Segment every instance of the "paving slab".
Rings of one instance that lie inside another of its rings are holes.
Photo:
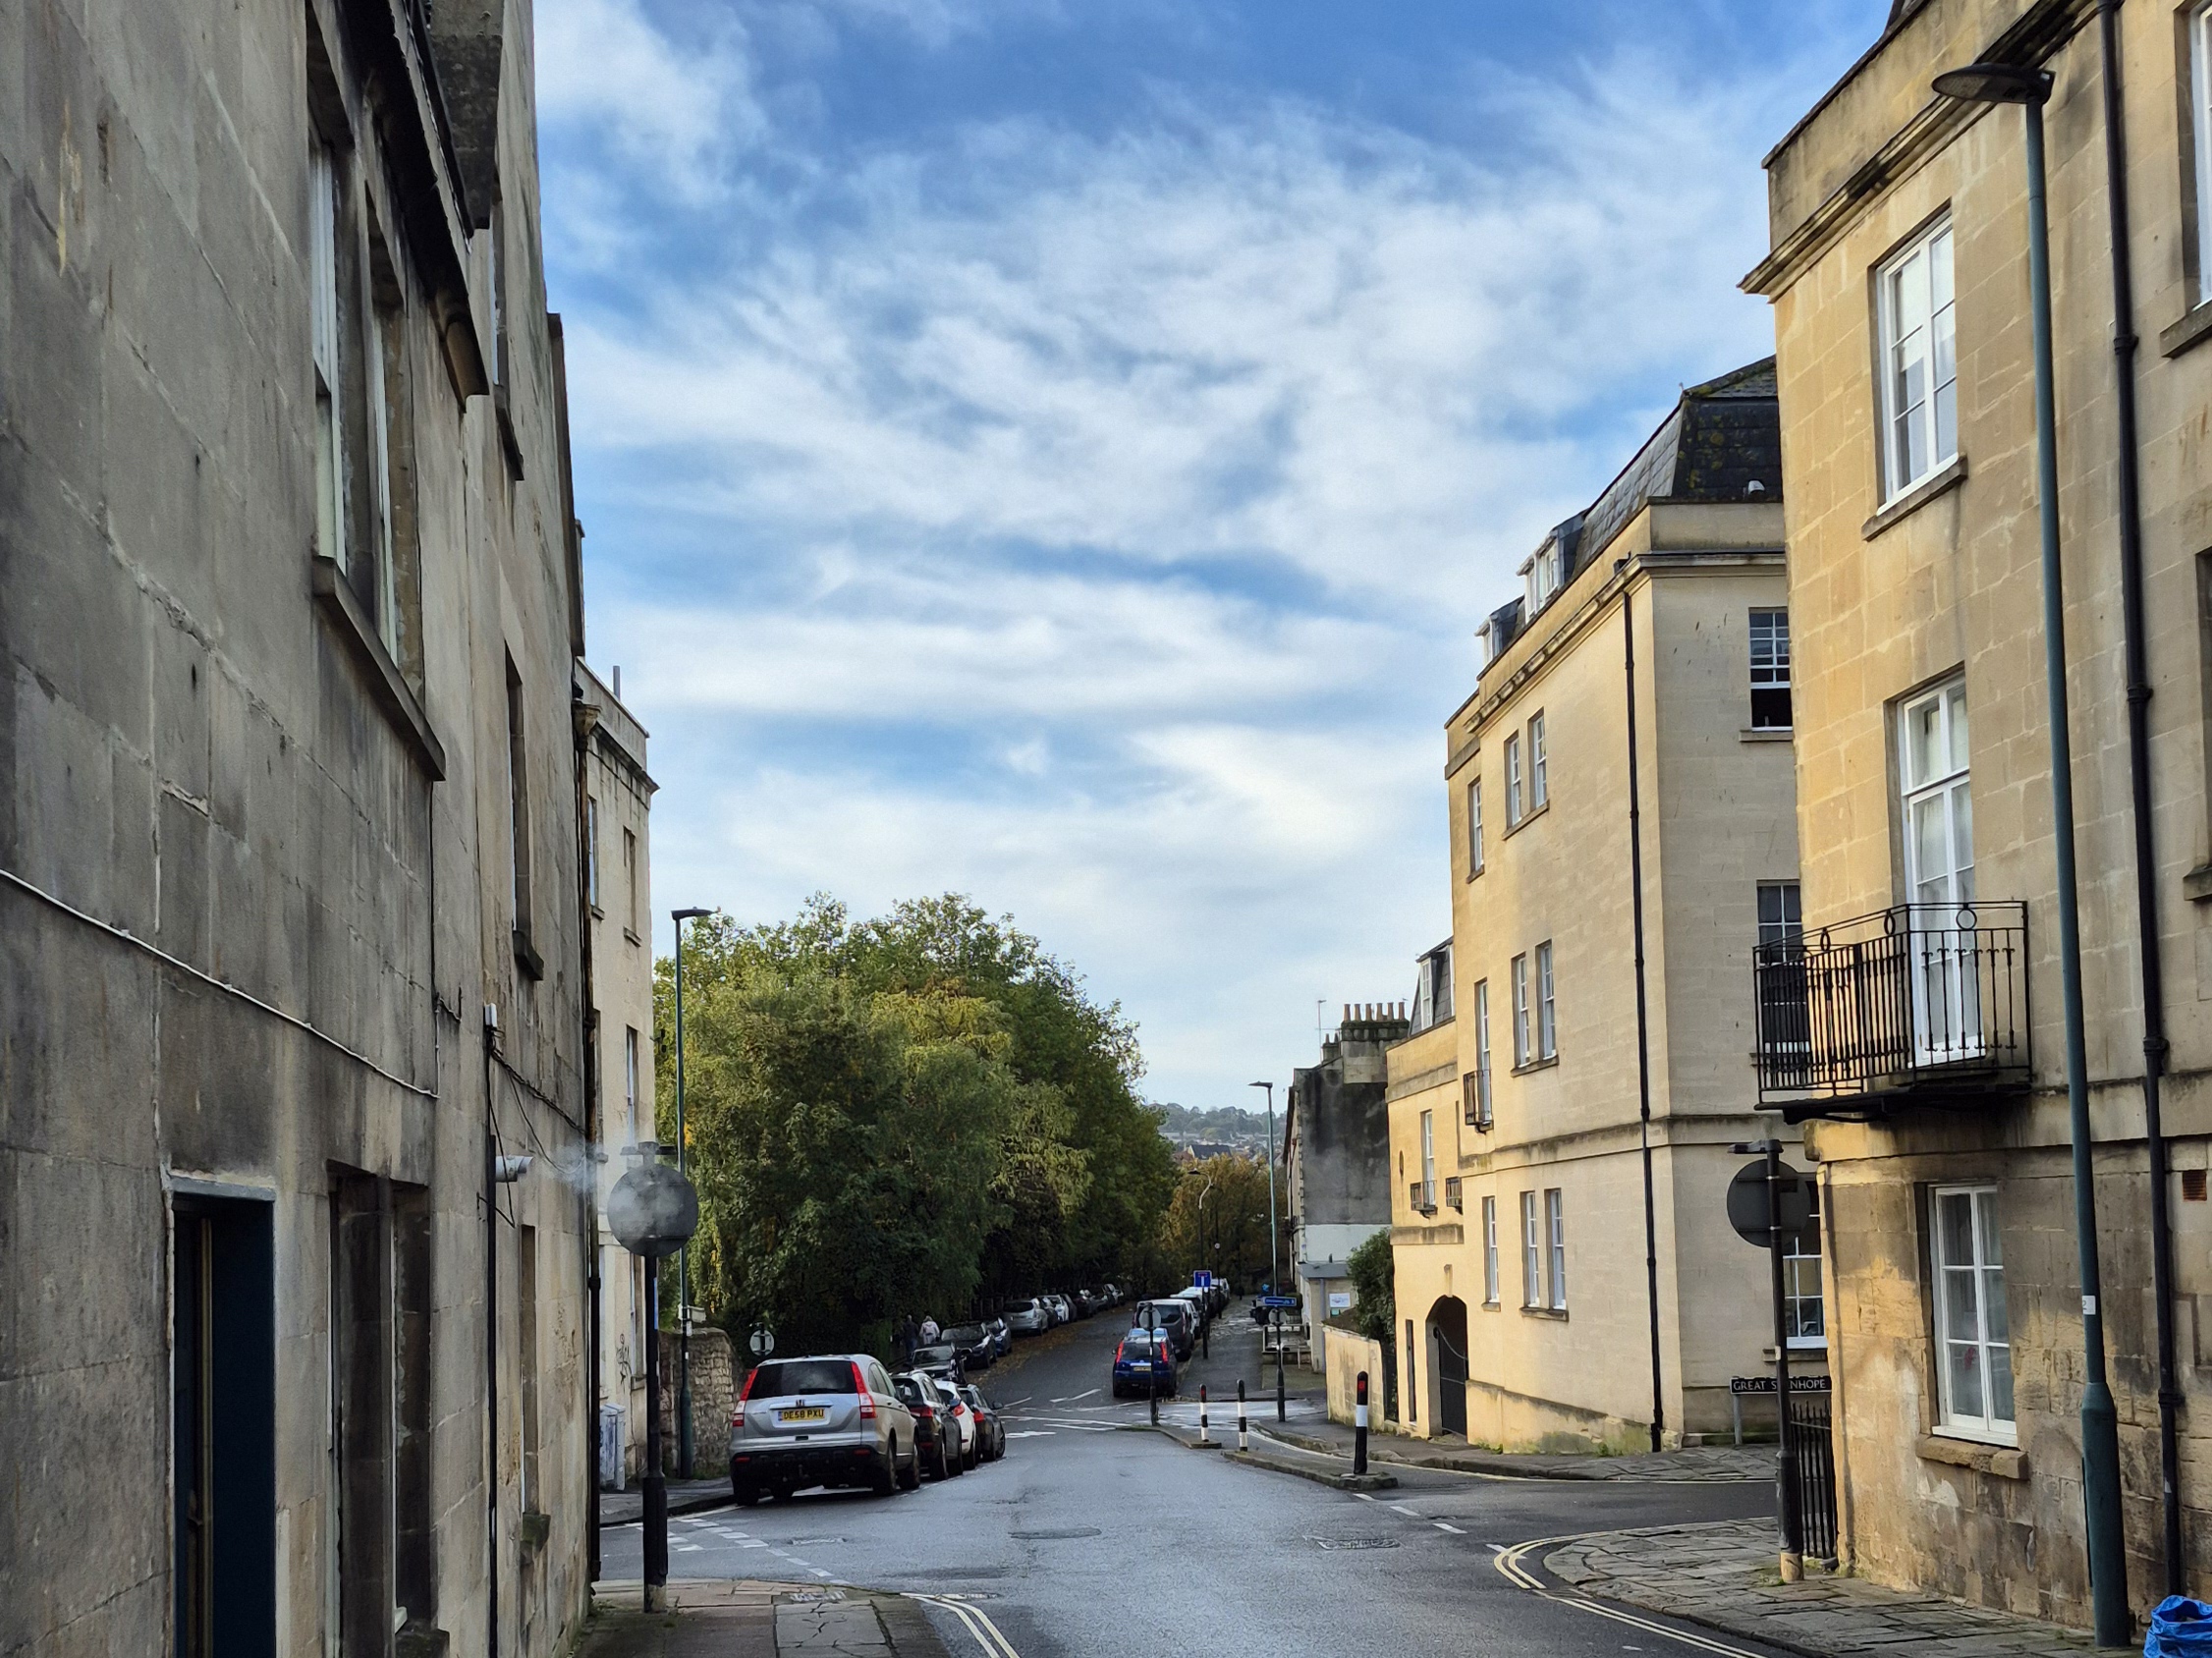
[[[1942,1653],[1943,1658],[2078,1658],[2099,1650],[2086,1633],[2029,1618],[1967,1605],[1923,1591],[1900,1591],[1846,1575],[1815,1575],[1794,1584],[1779,1581],[1774,1522],[1760,1520],[1598,1533],[1564,1543],[1546,1554],[1543,1567],[1559,1582],[1600,1598],[1624,1602],[1814,1658]]]
[[[668,1583],[669,1611],[643,1613],[640,1586],[633,1582],[594,1585],[593,1610],[576,1648],[575,1658],[948,1658],[948,1652],[919,1604],[905,1596],[795,1583],[734,1579],[681,1579]]]

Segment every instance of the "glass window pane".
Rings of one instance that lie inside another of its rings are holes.
[[[2009,1342],[2009,1327],[2002,1272],[1997,1269],[1986,1269],[1981,1273],[1986,1340],[1995,1343]]]
[[[1948,1412],[1955,1417],[1979,1419],[1985,1417],[1978,1349],[1973,1344],[1953,1342],[1946,1344]]]
[[[1963,686],[1953,686],[1946,694],[1950,770],[1964,771],[1968,765],[1968,729],[1965,693]]]
[[[1996,1222],[1994,1195],[1984,1192],[1975,1204],[1979,1249],[1978,1261],[1986,1267],[2001,1268],[2003,1264],[2002,1237]]]
[[[1937,1201],[1937,1236],[1939,1264],[1946,1267],[1965,1267],[1973,1264],[1973,1201],[1970,1192],[1949,1192],[1940,1195]]]
[[[1993,1420],[2010,1423],[2016,1420],[2012,1377],[2008,1346],[1998,1345],[1987,1349],[1988,1391],[1990,1396],[1989,1415]]]
[[[1941,762],[1944,751],[1940,701],[1932,699],[1915,705],[1908,712],[1907,722],[1906,785],[1909,788],[1917,788],[1948,770]]]
[[[1950,838],[1948,818],[1943,798],[1938,796],[1915,801],[1910,807],[1910,828],[1915,897],[1921,903],[1940,904],[1950,901]]]
[[[1972,1268],[1947,1267],[1944,1271],[1943,1293],[1946,1329],[1942,1332],[1947,1339],[1963,1341],[1980,1341],[1981,1329],[1977,1312],[1977,1275]]]

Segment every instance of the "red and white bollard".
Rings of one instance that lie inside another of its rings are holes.
[[[1357,1374],[1355,1384],[1354,1475],[1364,1474],[1367,1470],[1368,1434],[1369,1427],[1368,1374],[1362,1371]]]

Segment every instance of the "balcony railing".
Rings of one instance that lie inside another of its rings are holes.
[[[2023,1084],[2029,1078],[2025,905],[2014,901],[1956,906],[1904,905],[1755,949],[1759,1104],[1794,1121],[1806,1116],[1880,1114],[1920,1101],[1933,1102]]]
[[[1410,1183],[1410,1202],[1413,1209],[1424,1214],[1433,1214],[1437,1207],[1435,1183],[1431,1181],[1414,1181]]]
[[[1464,1123],[1480,1131],[1487,1132],[1494,1126],[1491,1068],[1485,1060],[1476,1070],[1463,1074]]]
[[[1455,1176],[1446,1178],[1444,1182],[1444,1203],[1447,1208],[1464,1212],[1462,1178]]]

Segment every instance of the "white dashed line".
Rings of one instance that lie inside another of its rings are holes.
[[[1411,1518],[1418,1519],[1423,1518],[1417,1511],[1404,1504],[1388,1504],[1394,1511]]]
[[[1431,1522],[1436,1528],[1455,1535],[1465,1535],[1464,1530],[1445,1521],[1437,1520]]]

